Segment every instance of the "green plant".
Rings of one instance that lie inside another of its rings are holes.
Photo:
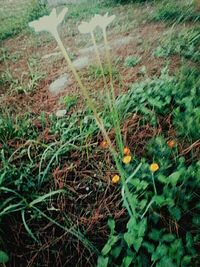
[[[118,98],[117,103],[119,114],[127,114],[135,112],[141,115],[154,126],[159,122],[159,117],[166,116],[171,113],[173,118],[172,122],[179,136],[188,138],[194,141],[198,140],[200,136],[199,135],[198,128],[200,117],[199,99],[198,96],[200,94],[199,89],[200,75],[198,69],[193,69],[183,68],[180,72],[177,79],[169,76],[165,68],[160,77],[149,80],[148,78],[145,82],[137,83],[132,86],[127,94],[122,95]]]
[[[0,40],[3,40],[10,37],[20,33],[23,30],[27,28],[27,22],[32,21],[30,20],[36,19],[43,15],[47,14],[47,8],[42,5],[39,4],[38,1],[34,0],[28,1],[24,3],[24,2],[20,0],[13,8],[12,3],[9,3],[9,2],[4,5],[0,11],[1,18],[2,18],[1,22],[0,33]]]
[[[193,60],[195,62],[199,62],[200,60],[200,55],[198,47],[199,47],[200,41],[200,31],[199,27],[198,27],[191,30],[182,30],[181,32],[168,35],[166,39],[163,40],[163,45],[159,46],[154,52],[154,56],[161,57],[167,57],[171,55],[177,55],[177,54],[187,59]]]
[[[194,195],[194,190],[197,192],[199,188],[199,182],[200,162],[186,166],[184,158],[173,158],[163,138],[153,139],[149,145],[151,157],[155,155],[159,162],[160,169],[154,174],[155,178],[155,183],[158,193],[155,194],[151,180],[151,175],[147,161],[143,159],[141,168],[132,179],[128,181],[131,192],[132,200],[136,209],[136,216],[128,219],[126,226],[123,230],[119,227],[118,223],[111,219],[107,222],[111,232],[107,242],[104,246],[98,259],[97,267],[116,266],[151,266],[152,264],[156,266],[189,266],[198,266],[197,253],[195,246],[200,238],[199,231],[195,232],[189,232],[182,231],[185,224],[185,219],[190,224],[192,230],[197,227],[193,220],[189,214],[189,210],[193,207],[195,211],[199,214],[198,195]],[[156,151],[151,149],[156,145]],[[135,166],[129,166],[130,170]]]
[[[162,3],[156,11],[154,12],[153,16],[153,20],[158,21],[168,21],[172,23],[174,22],[177,23],[188,21],[198,21],[200,20],[200,16],[199,12],[195,11],[195,7],[194,6],[193,1],[183,2],[185,1],[175,1],[177,2],[171,1],[163,1]]]
[[[129,56],[125,58],[124,65],[126,67],[134,67],[135,66],[140,62],[141,58],[134,56]]]

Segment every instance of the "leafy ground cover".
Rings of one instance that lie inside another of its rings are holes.
[[[198,15],[198,4],[189,4],[190,9],[186,9],[187,1],[178,1],[172,9],[173,1],[166,5],[166,1],[117,5],[110,2],[82,1],[78,4],[68,4],[69,12],[60,32],[63,41],[72,59],[77,57],[82,47],[90,45],[90,39],[78,33],[77,27],[82,20],[89,20],[93,14],[108,12],[116,15],[116,20],[107,31],[109,41],[130,37],[132,41],[124,45],[121,41],[112,51],[112,74],[116,97],[115,104],[118,113],[124,148],[123,155],[118,154],[122,170],[128,177],[124,186],[108,146],[97,126],[91,110],[87,107],[73,78],[69,87],[58,95],[52,95],[48,89],[49,85],[56,77],[65,72],[69,73],[61,56],[45,59],[46,54],[58,51],[56,44],[48,34],[35,35],[25,26],[28,22],[27,15],[16,17],[4,17],[4,26],[1,30],[1,37],[0,121],[0,263],[4,266],[155,266],[159,267],[172,266],[199,266],[200,262],[200,203],[200,164],[199,160],[200,138],[199,128],[200,122],[199,20]],[[95,63],[78,72],[83,81],[90,89],[89,93],[91,98],[97,101],[97,108],[113,146],[117,145],[114,128],[109,108],[102,91],[104,83],[100,67]],[[106,81],[109,86],[109,67],[103,60],[103,67]],[[127,208],[125,185],[130,193],[131,211]],[[10,7],[6,4],[0,12],[11,15]],[[43,8],[36,11],[31,20],[38,17],[45,12]],[[64,109],[67,113],[61,117],[55,116],[58,109]],[[101,45],[102,35],[97,31],[97,42]],[[22,1],[24,11],[30,10],[28,4]],[[15,30],[22,17],[24,18],[19,30]],[[30,7],[35,7],[36,1]]]

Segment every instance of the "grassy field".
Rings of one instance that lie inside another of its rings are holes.
[[[113,0],[102,1],[88,0],[67,4],[69,10],[63,23],[59,27],[59,33],[70,59],[74,61],[86,56],[89,62],[85,67],[78,70],[77,74],[88,89],[88,96],[93,105],[83,97],[79,85],[66,64],[56,42],[48,32],[42,32],[37,34],[27,26],[29,22],[51,12],[50,8],[41,6],[35,1],[0,1],[0,64],[0,244],[0,266],[40,267],[45,266],[92,266],[104,267],[108,266],[161,267],[198,267],[200,263],[200,115],[200,7],[198,1],[138,1],[121,5]],[[107,13],[117,16],[107,29],[107,35],[110,48],[112,67],[110,67],[103,36],[99,28],[94,34],[100,53],[101,64],[95,54],[90,35],[79,34],[78,27],[82,21],[89,21],[93,15]],[[67,74],[70,82],[60,94],[51,94],[48,86],[62,74]],[[59,110],[64,111],[62,116],[57,115]],[[56,11],[60,12],[64,6],[59,6]]]

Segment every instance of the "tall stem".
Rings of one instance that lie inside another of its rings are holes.
[[[106,51],[106,56],[109,68],[110,81],[111,91],[112,100],[113,114],[113,119],[116,132],[116,138],[120,152],[122,158],[123,155],[123,142],[121,133],[120,124],[118,113],[116,108],[115,99],[115,94],[113,82],[112,69],[111,59],[109,50],[109,46],[108,44],[106,31],[107,30],[103,29],[103,34]]]
[[[132,210],[132,212],[130,216],[134,215],[135,213],[134,209],[131,203],[131,196],[130,192],[126,183],[126,173],[120,163],[116,152],[112,145],[111,141],[105,129],[102,121],[100,117],[98,116],[97,111],[88,93],[87,89],[83,84],[81,80],[79,75],[74,67],[72,62],[68,55],[66,50],[59,36],[57,36],[56,40],[60,49],[63,54],[64,58],[65,58],[67,63],[70,67],[73,74],[75,78],[78,83],[83,95],[86,99],[89,106],[92,111],[95,118],[96,122],[104,137],[108,145],[113,157],[121,177],[122,183],[124,186],[127,197],[129,203],[128,203]]]
[[[85,99],[86,99],[89,106],[92,111],[97,124],[103,135],[108,144],[109,147],[113,155],[116,155],[116,153],[113,147],[110,139],[104,127],[103,123],[101,119],[97,113],[97,111],[88,93],[88,91],[82,82],[79,75],[74,67],[72,62],[66,51],[66,50],[59,36],[56,39],[57,42],[59,47],[61,50],[65,59],[66,59],[67,63],[70,67],[73,74],[76,80],[77,81]]]

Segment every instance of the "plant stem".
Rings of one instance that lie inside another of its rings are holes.
[[[152,172],[152,179],[154,190],[156,196],[157,194],[157,190],[155,185],[154,174]]]
[[[72,62],[69,56],[68,55],[66,50],[59,36],[56,39],[57,42],[59,47],[60,48],[67,63],[70,67],[73,74],[75,78],[78,83],[81,90],[88,104],[88,105],[92,111],[97,124],[103,135],[112,153],[116,158],[116,152],[112,145],[111,141],[104,127],[103,123],[101,119],[97,113],[97,111],[88,93],[88,91],[86,87],[83,84],[81,80],[79,75],[74,67]]]
[[[119,148],[121,157],[123,156],[123,143],[120,126],[119,118],[118,113],[116,108],[115,99],[115,94],[113,82],[112,69],[111,59],[109,50],[109,46],[108,44],[106,31],[104,28],[103,33],[104,40],[106,51],[106,56],[108,64],[109,69],[110,81],[111,90],[112,104],[113,121],[116,133],[116,138],[117,144]]]

